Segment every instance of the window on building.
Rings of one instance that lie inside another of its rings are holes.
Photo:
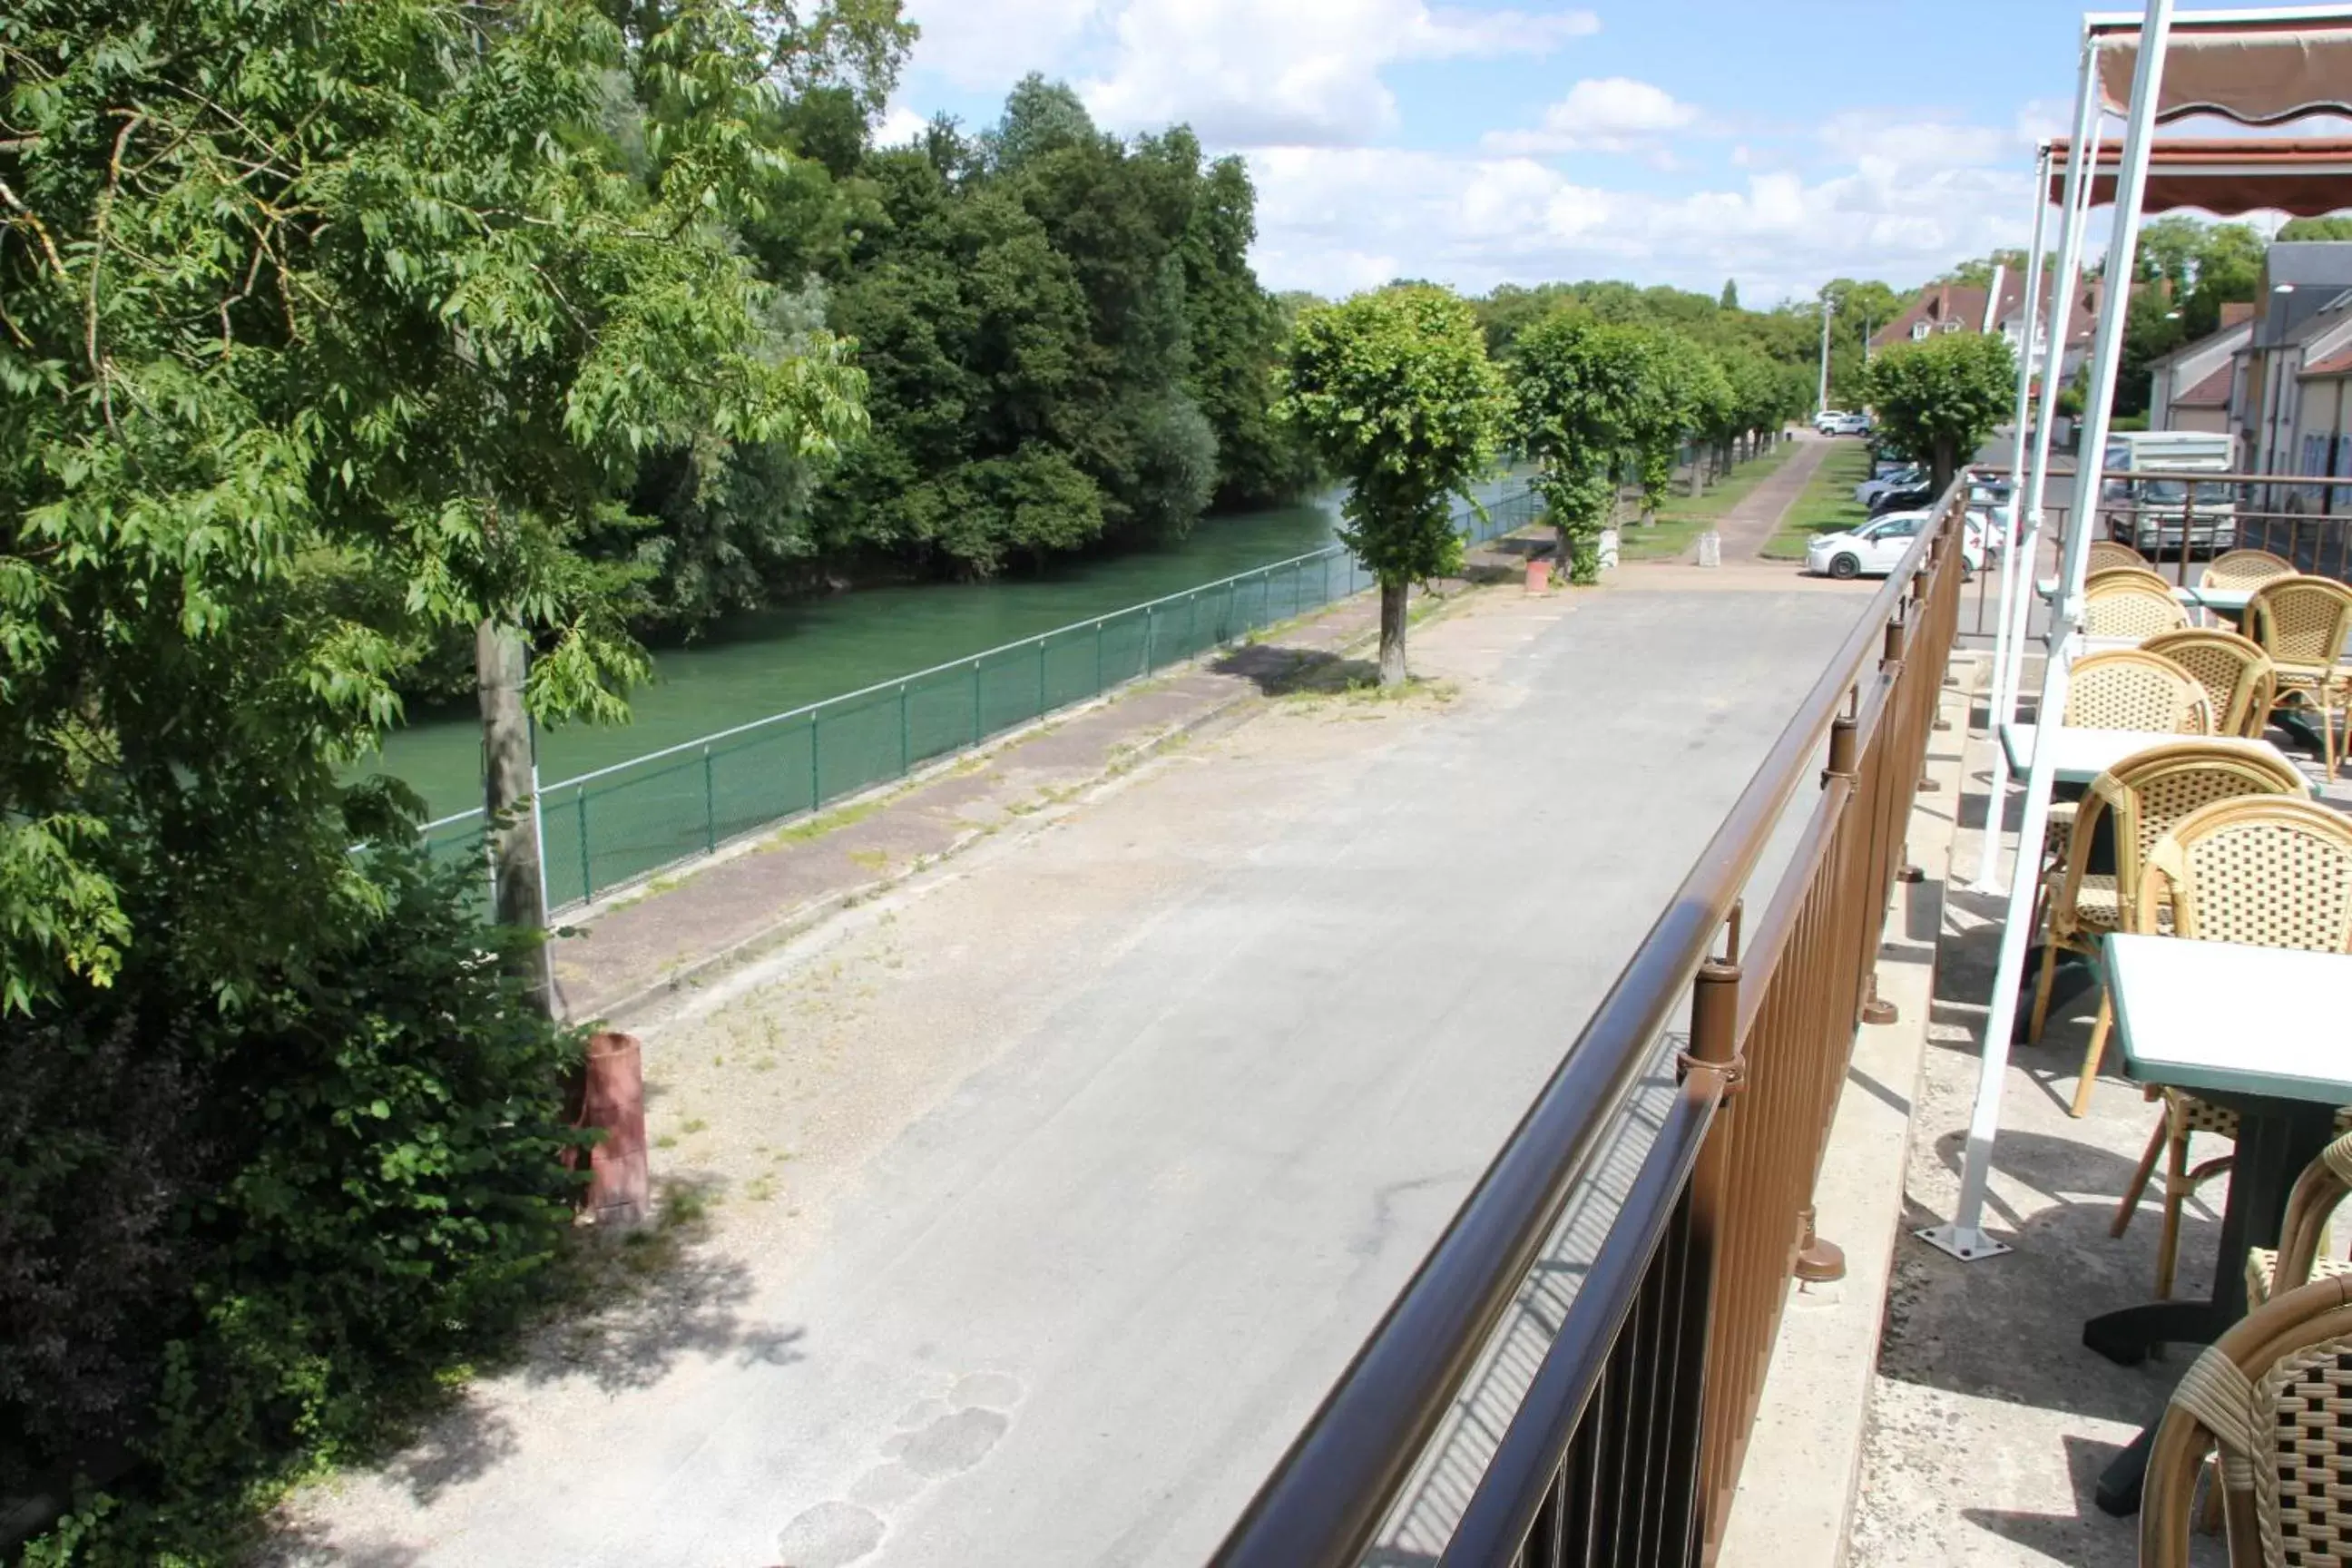
[[[1941,324],[1940,331],[1947,333],[1958,332],[1960,324],[1956,321],[1948,321]]]
[[[1924,321],[1914,323],[1911,332],[1913,342],[1924,341],[1931,332],[1930,324]]]

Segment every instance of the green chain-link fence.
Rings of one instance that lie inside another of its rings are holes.
[[[714,850],[727,841],[899,777],[924,764],[1286,619],[1363,591],[1372,579],[1343,547],[1336,545],[541,787],[541,816],[547,897],[551,910],[583,903],[622,884]],[[1472,543],[1513,531],[1538,521],[1541,503],[1524,489],[1477,510],[1465,507],[1454,519]],[[431,823],[423,830],[435,858],[456,860],[482,855],[482,812],[477,810]]]

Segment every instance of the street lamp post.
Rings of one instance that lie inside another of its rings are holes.
[[[1822,300],[1822,316],[1819,379],[1817,394],[1817,409],[1824,410],[1828,407],[1827,394],[1829,380],[1830,329],[1834,308],[1832,300],[1825,294]]]

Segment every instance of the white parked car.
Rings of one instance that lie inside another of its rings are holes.
[[[1912,489],[1926,483],[1930,476],[1928,469],[1923,465],[1914,463],[1895,468],[1875,478],[1866,479],[1855,487],[1853,497],[1856,503],[1867,508],[1886,493]]]
[[[1887,514],[1853,531],[1820,535],[1808,543],[1806,571],[1841,580],[1864,576],[1885,576],[1900,564],[1922,528],[1937,515],[1927,510]],[[1963,546],[1964,564],[1971,574],[1982,565],[1986,552],[1985,531],[1978,520],[1971,518]]]
[[[1817,418],[1816,428],[1824,434],[1834,436],[1842,435],[1866,436],[1872,432],[1873,425],[1867,414],[1851,412],[1830,412]]]

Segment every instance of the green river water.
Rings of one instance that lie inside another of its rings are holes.
[[[979,583],[887,586],[810,597],[730,618],[693,645],[656,651],[654,680],[632,694],[633,721],[621,727],[568,726],[541,733],[541,775],[548,784],[661,748],[1318,549],[1331,542],[1339,496],[1333,492],[1299,506],[1205,519],[1182,542],[1160,549],[1057,563],[1043,572]],[[470,704],[412,710],[408,725],[389,737],[379,765],[422,793],[435,818],[480,804],[479,728]]]

